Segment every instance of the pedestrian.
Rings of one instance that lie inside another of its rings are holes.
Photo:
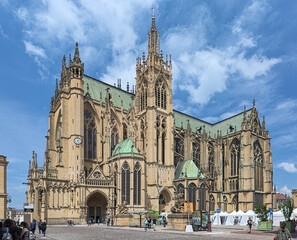
[[[10,235],[11,235],[13,240],[19,240],[20,238],[19,232],[18,228],[13,220],[9,219],[6,219],[3,224],[5,226],[1,228],[3,229],[2,230],[8,231]]]
[[[145,232],[147,232],[148,224],[148,219],[146,218],[145,217],[144,222]]]
[[[154,231],[156,231],[156,227],[157,219],[155,218],[153,218],[153,227]]]
[[[43,233],[42,232],[42,221],[40,218],[40,221],[38,223],[39,234]]]
[[[249,225],[249,232],[247,233],[251,233],[252,226],[253,222],[250,216],[247,222],[248,227]]]
[[[44,220],[41,225],[42,232],[43,236],[45,236],[47,227],[47,223],[46,220]]]
[[[148,229],[151,229],[151,218],[149,216],[148,221]]]
[[[22,230],[20,235],[22,240],[30,240],[30,232],[29,228],[30,228],[28,224],[28,223],[23,221],[23,223],[22,221],[20,225],[22,228]]]
[[[33,220],[30,224],[30,232],[31,230],[33,234],[35,234],[36,226],[36,221],[34,218]]]
[[[167,222],[165,217],[163,217],[163,223],[164,229],[166,226]]]
[[[278,231],[277,236],[276,234],[275,239],[280,240],[291,240],[292,238],[291,234],[290,233],[286,227],[286,224],[284,223],[282,223],[281,227]]]
[[[97,220],[98,226],[100,223],[100,218],[98,218]]]
[[[89,218],[88,221],[88,226],[92,225],[91,224],[91,218]]]

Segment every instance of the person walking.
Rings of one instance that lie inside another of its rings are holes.
[[[253,222],[250,216],[247,222],[248,227],[249,225],[249,232],[247,233],[251,233],[252,226]]]
[[[46,220],[44,220],[41,225],[42,233],[44,237],[46,233],[47,225]]]
[[[23,223],[22,221],[20,225],[22,228],[22,230],[20,235],[22,240],[30,240],[30,232],[29,228],[30,228],[28,224],[28,223],[23,221]]]
[[[39,234],[43,233],[42,232],[42,221],[40,218],[40,221],[38,223]]]
[[[282,223],[281,227],[278,231],[277,236],[276,234],[275,239],[280,240],[291,240],[292,238],[292,237],[289,231],[286,227],[286,224],[284,223]]]
[[[18,228],[13,220],[9,219],[6,219],[3,224],[2,230],[8,231],[7,230],[7,228],[9,233],[12,237],[12,240],[19,240],[20,238],[19,232]]]
[[[157,219],[155,218],[153,218],[153,227],[154,231],[156,231],[156,227]]]
[[[35,234],[36,226],[36,221],[34,218],[33,220],[30,224],[30,232],[31,230],[33,234]]]
[[[148,224],[148,219],[146,218],[145,217],[144,222],[145,232],[147,232]]]

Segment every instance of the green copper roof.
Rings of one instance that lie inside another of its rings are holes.
[[[89,89],[88,91],[92,99],[99,101],[100,101],[100,93],[102,96],[102,101],[105,102],[106,94],[106,89],[109,88],[109,92],[111,96],[112,100],[113,103],[115,107],[121,108],[121,100],[123,103],[123,109],[128,110],[131,103],[131,96],[134,96],[134,94],[130,93],[119,88],[115,87],[96,79],[90,77],[86,75],[83,76],[84,84],[84,91],[86,94],[88,87]]]
[[[193,178],[198,177],[204,178],[203,174],[201,172],[193,161],[194,160],[184,160],[178,163],[175,173],[175,180],[178,179],[184,179],[185,177],[189,178]]]
[[[198,129],[202,129],[200,133],[203,133],[203,128],[205,128],[205,132],[212,137],[218,136],[217,135],[217,131],[221,131],[222,136],[224,136],[228,134],[226,133],[230,133],[230,125],[233,129],[233,131],[239,131],[241,130],[241,126],[243,119],[243,112],[216,123],[212,124],[194,117],[188,115],[180,112],[178,111],[174,111],[174,117],[175,125],[176,127],[185,129],[187,128],[188,120],[193,133],[194,132]],[[252,109],[248,109],[250,110],[247,110],[247,118],[250,113],[251,113]]]
[[[126,139],[116,145],[112,154],[112,156],[114,156],[118,154],[132,154],[132,151],[135,154],[139,154],[139,153],[134,144],[129,138]]]
[[[204,127],[206,134],[210,135],[213,139],[216,135],[219,130],[223,136],[226,136],[230,131],[230,127],[237,131],[241,131],[241,125],[243,118],[243,112],[236,115],[230,117],[217,123],[213,124],[207,122],[175,110],[174,111],[174,120],[176,128],[180,128],[187,129],[188,120],[193,133],[200,129],[202,134]],[[100,101],[100,94],[102,97],[102,101],[105,102],[106,94],[106,89],[109,88],[109,92],[111,96],[113,103],[115,107],[121,108],[121,102],[123,102],[123,108],[127,111],[130,107],[131,101],[131,97],[136,95],[131,93],[88,76],[84,74],[83,78],[84,82],[84,90],[85,94],[88,91],[92,99]],[[247,117],[251,112],[250,108],[247,112]]]

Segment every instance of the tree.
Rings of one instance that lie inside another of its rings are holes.
[[[286,220],[286,221],[290,221],[290,218],[292,214],[294,206],[293,207],[293,203],[292,199],[288,198],[282,205],[281,203],[281,209]]]
[[[265,205],[259,205],[255,207],[255,213],[259,214],[258,215],[259,220],[260,218],[260,221],[267,221],[268,217],[269,211],[266,207]]]

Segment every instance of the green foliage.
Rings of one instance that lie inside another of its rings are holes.
[[[292,199],[288,198],[290,199],[287,199],[285,203],[281,204],[281,209],[286,220],[286,221],[290,221],[290,218],[293,211],[293,207],[294,208]]]
[[[268,217],[269,211],[266,207],[265,205],[259,205],[255,207],[255,213],[258,214],[258,219],[259,217],[260,221],[267,221]]]
[[[154,219],[154,218],[158,219],[159,213],[159,212],[154,209],[152,208],[154,207],[148,208],[149,211],[153,211],[155,213],[149,213],[148,216],[149,218]]]

